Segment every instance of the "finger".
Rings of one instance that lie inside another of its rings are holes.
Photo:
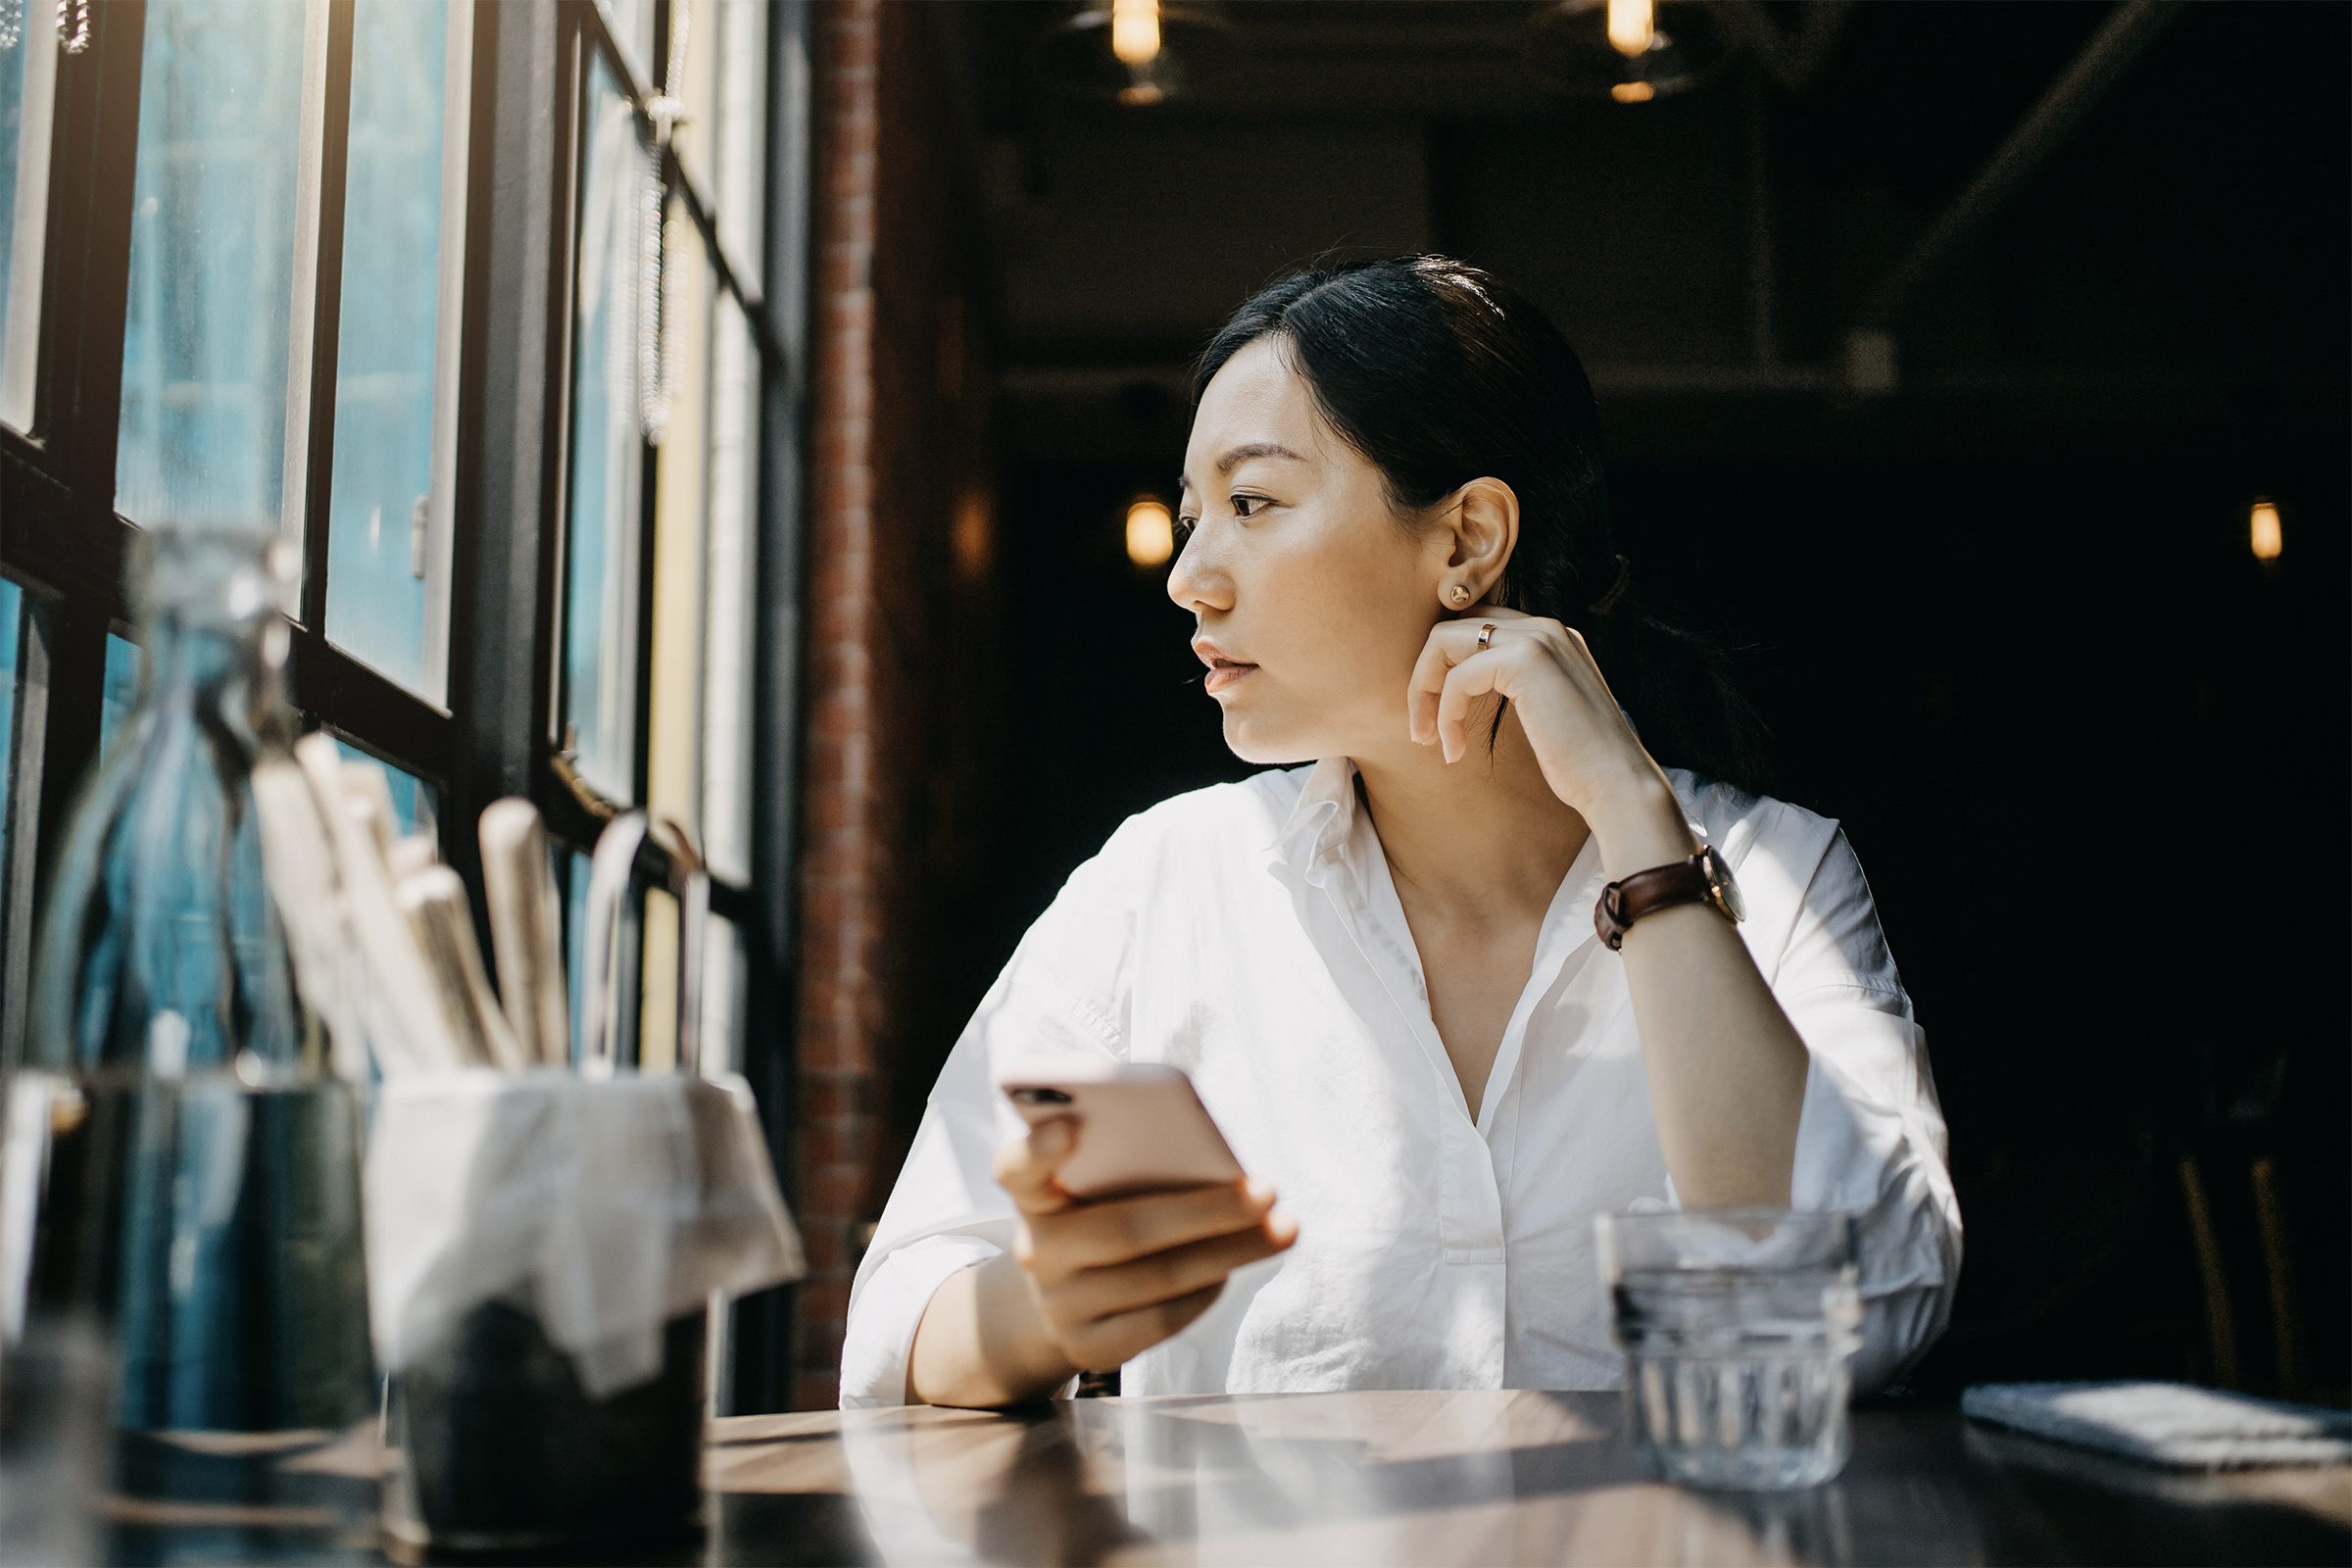
[[[1182,1297],[1219,1282],[1236,1269],[1285,1250],[1296,1242],[1298,1227],[1290,1215],[1279,1213],[1247,1230],[1197,1242],[1107,1267],[1081,1271],[1054,1293],[1054,1312],[1064,1321],[1093,1322]]]
[[[1238,1181],[1080,1204],[1055,1219],[1048,1268],[1054,1283],[1082,1269],[1107,1267],[1182,1245],[1258,1227],[1276,1200],[1273,1188],[1262,1183]]]
[[[1466,721],[1471,702],[1495,690],[1507,667],[1506,660],[1495,650],[1487,655],[1473,658],[1455,665],[1444,680],[1435,719],[1435,730],[1446,762],[1456,761],[1466,749]]]
[[[1408,681],[1408,735],[1419,744],[1433,744],[1439,739],[1436,726],[1439,701],[1449,670],[1476,653],[1475,643],[1482,621],[1451,620],[1436,623],[1427,639]]]
[[[1134,1355],[1172,1337],[1202,1315],[1215,1302],[1223,1288],[1222,1280],[1190,1295],[1094,1323],[1061,1341],[1062,1350],[1081,1371],[1107,1371],[1116,1369]]]
[[[1527,612],[1484,602],[1463,611],[1458,617],[1437,622],[1418,660],[1408,686],[1408,735],[1419,744],[1435,744],[1439,739],[1436,724],[1438,707],[1446,676],[1451,668],[1478,654],[1477,640],[1486,622],[1496,624],[1498,639],[1502,628],[1512,622],[1536,619]]]
[[[1055,1117],[1036,1124],[1026,1135],[1009,1140],[999,1149],[995,1160],[995,1178],[1013,1199],[1016,1206],[1025,1214],[1050,1214],[1068,1206],[1072,1200],[1054,1183],[1054,1175],[1076,1146],[1078,1129],[1073,1117]]]

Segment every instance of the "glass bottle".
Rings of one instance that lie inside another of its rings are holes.
[[[333,1071],[324,1028],[297,992],[282,920],[266,883],[252,769],[289,752],[295,727],[284,679],[294,552],[275,531],[154,529],[139,537],[129,577],[144,660],[138,693],[74,809],[43,908],[25,1060],[8,1074],[0,1176],[0,1458],[15,1504],[0,1503],[0,1549],[67,1547],[106,1493],[143,1502],[300,1503],[316,1521],[365,1518],[373,1498],[344,1497],[285,1461],[368,1418],[376,1408],[360,1223],[360,1112],[354,1086]]]

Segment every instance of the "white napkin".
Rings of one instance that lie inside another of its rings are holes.
[[[367,1153],[365,1199],[371,1325],[380,1366],[393,1371],[444,1344],[462,1315],[488,1300],[504,1300],[533,1314],[550,1343],[570,1356],[585,1394],[600,1400],[659,1374],[663,1324],[718,1294],[737,1295],[802,1277],[806,1264],[743,1079],[662,1074],[588,1081],[557,1068],[511,1074],[481,1069],[386,1079],[380,1087]]]

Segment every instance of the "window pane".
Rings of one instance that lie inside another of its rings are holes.
[[[720,294],[714,316],[709,458],[710,519],[708,616],[706,620],[703,823],[706,858],[716,876],[741,883],[750,879],[752,761],[755,742],[754,672],[758,565],[756,533],[760,363],[748,319],[731,295]]]
[[[337,356],[326,629],[333,641],[433,702],[444,696],[450,491],[436,466],[436,370],[454,368],[456,321],[443,319],[442,301],[453,300],[463,243],[454,228],[463,172],[453,160],[463,138],[447,134],[451,35],[448,0],[358,0],[354,10],[349,157]]]
[[[721,248],[731,268],[750,284],[759,282],[763,200],[761,175],[766,132],[764,118],[767,54],[768,4],[763,0],[672,0],[672,47],[684,12],[686,39],[682,93],[687,113],[673,136],[680,162],[703,194],[713,204]]]
[[[662,313],[668,397],[665,436],[657,456],[652,680],[646,719],[650,728],[647,805],[656,815],[675,820],[702,842],[703,659],[707,620],[705,564],[710,342],[714,275],[700,232],[682,202],[672,202],[665,226]]]
[[[741,1063],[748,969],[741,933],[733,923],[714,913],[710,916],[705,956],[705,975],[702,1013],[702,1064],[706,1077],[739,1069]]]
[[[580,232],[564,635],[564,724],[582,772],[614,799],[633,800],[639,590],[637,519],[642,449],[637,411],[637,203],[647,163],[632,108],[599,56],[591,66]]]
[[[103,683],[100,745],[101,759],[105,756],[124,715],[128,712],[136,694],[139,670],[139,651],[136,645],[122,637],[110,633],[107,640]]]
[[[416,833],[434,834],[436,820],[433,790],[414,775],[376,758],[336,734],[334,741],[345,760],[372,763],[385,773],[392,801],[395,830],[403,836]]]
[[[655,0],[597,0],[598,9],[603,13],[609,30],[619,44],[628,63],[641,80],[649,80],[652,56],[652,27]]]
[[[11,769],[14,712],[17,693],[21,629],[21,590],[12,582],[0,577],[0,874],[4,874],[7,863],[7,833],[13,775]]]
[[[30,424],[48,179],[51,115],[58,57],[54,32],[26,0],[13,7],[20,34],[14,47],[0,50],[0,421],[24,430]],[[0,19],[11,14],[5,0],[0,0]]]
[[[640,1002],[638,1041],[639,1064],[646,1071],[668,1071],[677,1065],[677,1014],[679,1000],[680,908],[677,900],[664,889],[649,888],[643,892],[642,961],[639,977]]]
[[[156,0],[146,8],[117,490],[122,510],[137,520],[276,526],[280,522],[286,442],[289,326],[294,317],[293,278],[297,159],[305,54],[305,9],[299,0]]]

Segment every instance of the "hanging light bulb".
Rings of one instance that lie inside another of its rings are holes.
[[[1239,37],[1214,0],[1188,0],[1182,4],[1164,4],[1159,0],[1090,0],[1039,35],[1033,51],[1038,84],[1061,92],[1135,106],[1148,106],[1187,93],[1230,71],[1240,57]]]
[[[1698,0],[1554,0],[1535,11],[1529,22],[1529,50],[1542,71],[1576,96],[1606,97],[1620,103],[1643,103],[1696,86],[1716,74],[1731,55],[1730,42],[1714,10]]]
[[[1137,567],[1150,568],[1164,564],[1173,554],[1173,517],[1167,506],[1154,498],[1145,497],[1132,502],[1126,515],[1126,548],[1130,560]]]
[[[1611,46],[1630,59],[1645,54],[1651,46],[1654,34],[1652,0],[1606,0],[1606,35]]]
[[[2267,498],[2256,498],[2250,510],[2250,546],[2255,559],[2266,562],[2278,560],[2282,550],[2282,535],[2280,515],[2277,505]]]
[[[1111,0],[1111,48],[1117,59],[1132,69],[1147,66],[1158,56],[1161,45],[1159,0]]]

